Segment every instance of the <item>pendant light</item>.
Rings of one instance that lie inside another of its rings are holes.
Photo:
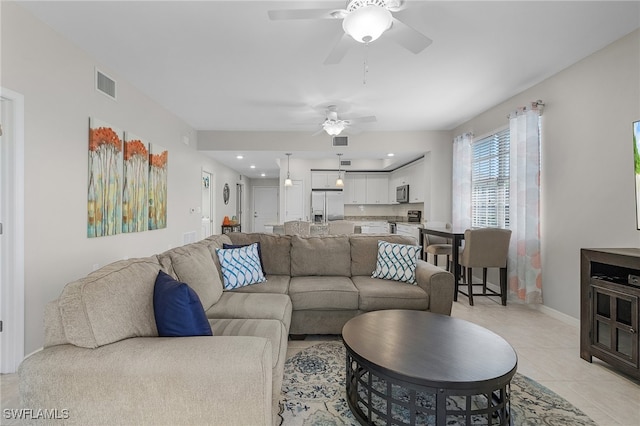
[[[293,184],[291,178],[290,179],[289,164],[290,157],[292,154],[290,153],[286,153],[287,157],[287,176],[285,180],[284,185],[285,187],[289,187],[293,186]]]
[[[344,187],[344,182],[341,176],[341,156],[344,154],[340,153],[336,155],[338,155],[339,161],[338,175],[335,186],[338,187]]]

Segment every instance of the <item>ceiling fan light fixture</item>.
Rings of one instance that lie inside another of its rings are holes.
[[[390,11],[384,7],[374,4],[370,4],[358,8],[350,12],[343,20],[343,28],[345,32],[355,40],[361,43],[369,43],[379,38],[392,24],[392,15]]]
[[[336,136],[338,135],[344,130],[345,126],[345,122],[341,120],[329,120],[329,119],[324,122],[322,126],[323,128],[327,133],[328,134],[332,136]]]

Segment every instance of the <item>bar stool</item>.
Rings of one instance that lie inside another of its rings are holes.
[[[510,238],[512,231],[507,229],[493,228],[481,228],[479,229],[467,229],[465,232],[465,247],[461,254],[461,259],[460,263],[465,273],[468,292],[458,291],[469,298],[469,304],[473,307],[473,296],[490,296],[495,295],[500,296],[501,304],[506,306],[507,302],[507,261]],[[500,292],[497,292],[487,287],[487,268],[500,268]],[[483,268],[483,279],[482,284],[473,284],[472,268],[479,267]],[[482,286],[482,293],[473,293],[473,286]]]
[[[428,259],[428,254],[433,255],[434,261],[434,265],[438,267],[438,256],[446,256],[446,270],[451,272],[450,257],[452,254],[452,244],[448,244],[446,239],[441,237],[433,236],[429,236],[425,235],[425,239],[424,243],[425,247],[425,252],[427,255],[427,261]]]

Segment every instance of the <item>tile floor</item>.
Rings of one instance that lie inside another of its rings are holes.
[[[518,372],[539,382],[563,397],[587,414],[600,426],[640,426],[640,380],[636,380],[622,374],[596,359],[590,364],[579,357],[579,328],[522,304],[512,303],[504,307],[485,298],[477,298],[475,307],[469,307],[464,296],[454,303],[452,315],[481,325],[499,334],[512,344],[519,357]],[[0,389],[2,409],[18,407],[17,376],[13,374],[0,376]],[[334,339],[338,337],[309,336],[305,341],[289,341],[289,356],[321,340]],[[17,424],[9,423],[0,415],[0,425]]]

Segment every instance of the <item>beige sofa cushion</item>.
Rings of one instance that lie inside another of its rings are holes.
[[[351,276],[371,276],[376,267],[378,248],[378,240],[385,241],[391,243],[416,245],[417,243],[414,237],[398,235],[352,235],[349,237],[351,249]]]
[[[175,277],[180,281],[189,285],[198,295],[205,311],[219,300],[223,290],[222,282],[211,253],[209,249],[205,244],[199,243],[194,243],[172,249],[162,254],[163,258],[169,257]]]
[[[231,290],[224,290],[229,291],[236,293],[267,293],[288,294],[290,277],[287,275],[266,275],[267,282],[259,283],[245,286]]]
[[[289,292],[294,311],[301,310],[358,310],[358,291],[349,277],[328,276],[307,276],[305,277],[292,277]]]
[[[313,236],[307,237],[295,235],[291,237],[291,276],[340,276],[347,277],[351,276],[351,260],[349,240],[349,236]]]
[[[352,280],[359,292],[359,309],[363,311],[368,311],[388,309],[396,309],[427,310],[429,306],[429,296],[423,289],[418,286],[401,282],[375,278],[364,276],[353,276]]]
[[[245,245],[260,242],[263,264],[265,271],[267,275],[291,275],[290,265],[291,261],[291,240],[291,236],[261,233],[230,233],[228,236],[234,244],[240,244]]]
[[[58,305],[65,336],[72,345],[88,348],[94,348],[133,337],[157,336],[153,305],[153,293],[155,282],[160,266],[156,256],[146,258],[125,260],[109,264],[81,279],[66,285],[58,301]]]

